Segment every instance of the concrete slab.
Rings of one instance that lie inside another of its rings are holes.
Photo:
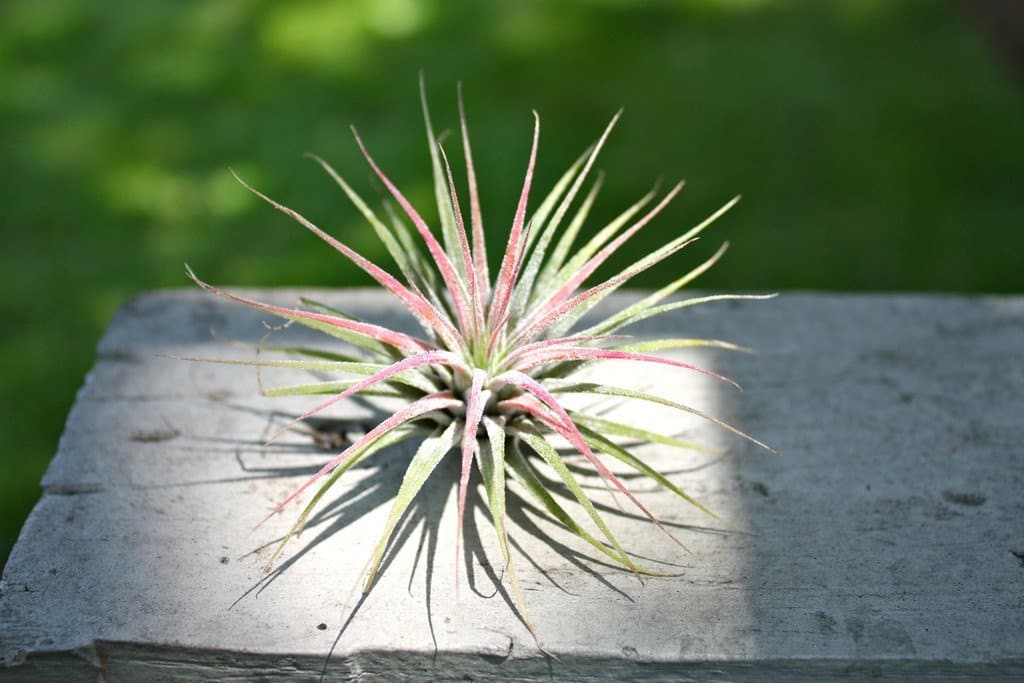
[[[291,434],[273,448],[259,445],[273,427],[311,401],[260,398],[252,369],[171,361],[158,354],[248,358],[253,355],[209,334],[256,341],[266,317],[195,292],[155,292],[126,304],[106,333],[43,484],[44,495],[24,527],[0,585],[0,679],[13,680],[320,679],[428,679],[717,680],[937,677],[1020,680],[1024,674],[1024,297],[786,295],[772,302],[710,305],[639,326],[634,333],[720,337],[760,349],[758,357],[703,350],[679,354],[741,381],[743,394],[684,372],[651,372],[631,363],[605,370],[635,385],[651,385],[724,418],[780,449],[774,457],[699,422],[647,407],[618,408],[622,417],[726,448],[723,455],[699,455],[648,447],[637,452],[751,535],[723,533],[665,491],[637,483],[643,502],[673,525],[698,557],[687,555],[589,481],[626,547],[678,576],[649,579],[645,585],[600,561],[589,548],[514,497],[510,500],[518,570],[541,642],[562,661],[546,659],[506,603],[492,530],[478,492],[472,498],[466,551],[471,568],[458,592],[454,583],[454,466],[437,470],[404,524],[376,589],[360,602],[360,579],[411,451],[399,446],[349,473],[274,574],[262,575],[269,545],[287,529],[294,512],[252,531],[271,506],[330,456],[307,434]],[[381,293],[352,289],[317,295],[369,319],[409,324]],[[374,405],[350,404],[333,413],[355,433],[378,418]],[[331,345],[313,333],[289,329],[281,335]],[[299,293],[280,290],[259,295],[290,304]],[[265,384],[284,383],[286,373],[266,374]]]

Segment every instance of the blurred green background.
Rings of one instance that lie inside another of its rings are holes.
[[[659,268],[636,285],[653,285],[729,238],[734,248],[701,285],[706,288],[1016,292],[1024,291],[1024,99],[1011,71],[957,4],[928,0],[739,0],[499,2],[388,0],[259,2],[9,0],[0,6],[0,167],[2,311],[7,330],[0,338],[0,564],[38,493],[38,484],[101,332],[120,303],[143,289],[186,286],[184,260],[213,282],[252,286],[342,286],[367,284],[369,280],[299,227],[252,198],[227,175],[228,164],[270,194],[298,208],[372,257],[385,254],[329,179],[300,155],[308,150],[323,154],[366,193],[375,192],[346,127],[355,122],[381,163],[421,206],[430,201],[428,162],[417,98],[416,72],[425,69],[438,127],[455,122],[455,83],[464,83],[486,214],[491,228],[509,222],[528,149],[532,107],[543,116],[538,187],[548,186],[623,104],[626,114],[601,162],[609,177],[593,221],[606,218],[644,193],[656,178],[688,177],[688,188],[667,213],[623,250],[617,264],[645,252],[741,191],[745,200],[687,256]]]

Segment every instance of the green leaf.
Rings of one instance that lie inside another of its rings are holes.
[[[593,295],[551,328],[550,335],[560,336],[593,307],[628,281],[657,263],[667,258],[696,240],[699,234],[732,208],[740,200],[739,195],[728,202],[700,223],[682,235],[670,241],[637,261],[600,285],[589,290]]]
[[[522,316],[532,290],[532,286],[549,243],[567,207],[575,194],[575,186],[549,223],[548,218],[554,206],[575,176],[586,157],[593,152],[591,147],[572,164],[555,185],[530,219],[531,230],[527,236],[526,249],[530,249],[539,236],[539,240],[524,268],[520,272],[513,298],[513,316],[517,319]]]
[[[391,356],[392,349],[387,345],[374,339],[370,336],[322,322],[301,317],[280,313],[274,313],[281,317],[295,322],[306,327],[320,331],[336,338],[341,339],[354,345],[385,356]]]
[[[647,393],[616,387],[593,383],[566,383],[549,381],[549,388],[554,393],[577,393],[600,394],[632,398],[662,405],[695,415],[739,436],[773,453],[777,452],[768,446],[736,428],[703,412],[684,404]]]
[[[424,257],[410,229],[395,210],[389,198],[385,197],[383,201],[383,205],[398,239],[409,260],[410,266],[414,279],[410,284],[431,302],[439,311],[443,311],[450,319],[455,316],[449,301],[438,295],[437,275]],[[436,343],[437,334],[433,335]]]
[[[526,608],[518,578],[509,548],[507,532],[505,524],[506,510],[505,446],[506,432],[502,427],[486,416],[483,421],[488,440],[480,442],[480,446],[477,450],[477,460],[484,483],[487,499],[503,560],[509,576],[512,595],[522,619],[531,633],[535,633],[535,628]]]
[[[667,339],[639,342],[609,347],[614,349],[635,352],[648,352],[682,348],[690,348],[709,347],[748,353],[754,353],[752,349],[721,340],[689,338],[679,338],[675,339]]]
[[[613,442],[585,426],[580,426],[580,430],[588,444],[644,474],[714,519],[728,526],[733,526],[690,496],[659,472]]]
[[[273,345],[267,344],[262,341],[254,343],[227,337],[214,329],[210,330],[215,338],[223,340],[234,346],[261,353],[278,353],[345,362],[374,362],[376,359],[350,352],[331,351],[312,347]],[[336,316],[338,312],[329,312],[324,306],[324,310],[314,311]],[[264,340],[269,338],[276,329],[263,336]],[[308,300],[300,296],[300,300],[304,305]]]
[[[400,215],[396,212],[390,197],[382,195],[382,203],[395,235],[409,262],[410,267],[417,279],[415,283],[423,293],[427,295],[427,290],[434,291],[436,284],[436,275],[426,261],[415,237]]]
[[[390,366],[389,364],[359,363],[341,361],[280,359],[250,360],[215,359],[165,356],[172,359],[206,363],[248,366],[263,368],[268,367],[337,372],[368,376]],[[399,383],[426,393],[434,392],[438,388],[423,374],[416,369],[390,376],[385,382]],[[264,396],[323,393],[328,392],[314,390],[318,387],[325,388],[331,383],[320,383],[287,388],[266,390]],[[337,385],[344,385],[342,391],[356,382],[337,381]],[[374,393],[365,390],[358,393]],[[306,392],[303,388],[312,389]]]
[[[476,454],[478,463],[484,483],[495,529],[504,561],[509,562],[509,553],[505,528],[505,434],[504,429],[488,417],[484,417],[483,423],[488,438],[487,442],[481,442]]]
[[[592,190],[576,215],[570,226],[563,234],[556,247],[554,257],[544,268],[541,274],[539,290],[546,291],[552,277],[561,266],[568,251],[600,188],[603,177],[599,177]],[[565,201],[562,202],[552,223],[557,227],[583,183],[622,113],[622,108],[613,117],[602,133],[590,152],[585,166],[574,183]],[[532,275],[530,282],[532,288],[533,281]]]
[[[282,359],[249,360],[223,359],[213,359],[190,357],[181,357],[167,356],[180,360],[218,364],[237,365],[260,367],[270,367],[339,372],[361,375],[371,375],[389,366],[388,364],[366,363],[343,361]]]
[[[306,307],[313,311],[346,319],[353,320],[359,320],[357,317],[334,307],[305,296],[300,296],[299,301]]]
[[[631,568],[628,562],[624,561],[622,557],[592,535],[572,518],[565,510],[551,495],[537,476],[526,457],[514,443],[506,460],[509,469],[513,474],[518,482],[535,498],[540,505],[569,531],[611,559],[627,568]]]
[[[602,433],[626,437],[652,443],[658,443],[682,449],[706,453],[712,450],[695,443],[664,435],[633,426],[624,424],[590,415],[577,411],[571,411],[574,421],[581,422],[601,431]]]
[[[395,237],[385,224],[379,219],[366,203],[328,163],[318,156],[307,153],[307,156],[316,161],[334,180],[342,189],[353,204],[371,225],[385,247],[409,282],[412,283],[412,272],[407,254],[401,247]]]
[[[291,538],[301,533],[312,511],[327,492],[345,472],[374,454],[390,446],[398,443],[418,433],[422,433],[422,429],[397,429],[383,435],[374,441],[366,445],[361,451],[350,456],[335,469],[307,504],[289,531],[278,545],[266,565],[268,570]]]
[[[580,334],[606,334],[621,328],[664,313],[707,303],[730,300],[764,300],[774,298],[777,294],[761,295],[750,295],[722,294],[697,297],[638,310],[626,315],[618,314],[611,319],[580,332]]]
[[[729,246],[727,241],[717,251],[714,255],[698,266],[674,281],[590,328],[587,330],[601,330],[603,334],[613,331],[627,324],[635,315],[645,311],[691,282],[705,272],[720,259]]]
[[[553,469],[591,518],[617,552],[614,556],[634,572],[639,573],[639,569],[630,559],[588,497],[576,479],[568,469],[555,449],[542,435],[521,431],[516,434]]]
[[[421,72],[420,82],[421,101],[431,160],[435,199],[439,216],[444,247],[445,252],[463,281],[467,277],[459,257],[460,247],[445,174],[442,169],[437,139],[433,129],[426,96],[425,81]]]
[[[580,270],[601,247],[618,232],[640,211],[654,198],[656,192],[655,188],[620,214],[603,228],[585,245],[578,250],[565,266],[549,275],[542,275],[536,291],[545,293],[553,291],[567,281],[573,275]]]
[[[357,383],[356,379],[344,381],[331,381],[275,388],[263,390],[262,395],[269,397],[300,395],[334,394],[342,392]],[[391,397],[409,397],[409,394],[396,387],[381,388],[379,384],[377,387],[364,389],[360,394]],[[419,397],[420,393],[416,391],[416,397]],[[380,384],[387,384],[386,381]]]
[[[568,226],[563,233],[542,272],[540,282],[545,283],[564,265],[570,249],[590,212],[603,185],[604,173],[600,172],[590,191],[587,195]]]
[[[260,346],[258,350],[262,352],[276,353],[341,362],[350,362],[357,363],[376,362],[365,357],[357,355],[308,347],[286,346],[265,346]]]
[[[301,316],[276,311],[272,314],[294,322],[308,328],[318,330],[336,338],[341,339],[354,345],[374,352],[384,356],[390,357],[390,347],[366,335],[323,322],[306,318]]]
[[[431,473],[440,461],[457,443],[462,431],[461,423],[453,421],[443,431],[439,428],[423,441],[407,468],[401,485],[393,503],[383,534],[375,550],[364,589],[365,592],[370,589],[382,561],[387,544],[398,522]]]

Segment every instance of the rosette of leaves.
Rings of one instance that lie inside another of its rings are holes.
[[[714,518],[714,514],[618,442],[616,437],[688,448],[690,443],[563,406],[564,396],[590,394],[659,404],[705,419],[764,448],[768,447],[729,425],[690,406],[653,394],[579,379],[580,369],[611,359],[661,365],[710,376],[728,384],[736,383],[718,374],[655,352],[686,347],[708,346],[742,350],[719,340],[680,338],[633,342],[619,331],[642,320],[687,307],[723,299],[765,298],[751,295],[720,295],[665,301],[717,262],[728,245],[682,276],[610,316],[575,329],[585,313],[632,278],[683,249],[738,201],[734,198],[701,222],[614,276],[589,285],[596,271],[629,239],[651,222],[684,186],[680,181],[656,201],[656,187],[583,242],[578,239],[603,181],[601,175],[581,194],[598,156],[620,115],[616,114],[598,140],[575,161],[531,213],[528,208],[539,137],[539,118],[534,111],[533,137],[520,196],[507,233],[507,248],[493,276],[485,245],[489,230],[484,226],[461,91],[457,100],[469,206],[461,201],[446,153],[435,136],[421,83],[421,93],[439,221],[432,227],[378,166],[353,127],[355,139],[369,166],[409,223],[392,210],[378,215],[332,166],[310,154],[336,182],[380,238],[398,270],[397,275],[372,262],[294,210],[271,199],[235,176],[248,190],[319,237],[393,294],[423,330],[416,336],[359,319],[310,300],[292,308],[263,303],[216,288],[187,271],[196,284],[219,295],[330,335],[345,343],[337,352],[291,348],[300,359],[251,361],[260,366],[300,368],[339,373],[335,380],[265,391],[269,395],[322,394],[330,395],[277,433],[360,393],[403,398],[407,403],[333,457],[271,512],[272,517],[312,488],[316,489],[272,558],[301,529],[324,496],[346,471],[397,441],[419,439],[373,556],[365,585],[371,587],[395,527],[431,473],[446,456],[459,459],[457,540],[461,537],[470,473],[476,464],[517,611],[532,632],[509,547],[505,502],[510,477],[570,532],[637,577],[652,572],[638,566],[616,538],[565,461],[564,444],[582,456],[611,489],[622,494],[667,535],[679,542],[601,459],[607,456],[644,475]],[[546,463],[594,524],[591,532],[567,511],[544,485],[536,464]]]

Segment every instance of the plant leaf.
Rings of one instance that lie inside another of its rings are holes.
[[[300,415],[275,433],[267,442],[269,444],[295,425],[309,417],[369,387],[407,371],[425,365],[439,365],[462,366],[462,362],[455,355],[445,351],[432,351],[425,353],[408,357],[385,368],[356,383],[324,402]]]
[[[268,561],[265,568],[269,570],[290,539],[302,533],[309,516],[322,498],[344,473],[354,466],[387,447],[398,443],[420,432],[418,429],[397,429],[382,436],[349,458],[333,471],[330,476],[320,487],[305,507],[289,531],[280,542]]]
[[[477,453],[478,465],[483,479],[489,508],[502,557],[509,576],[512,595],[516,608],[530,632],[536,637],[536,630],[527,610],[512,556],[509,549],[507,530],[505,525],[506,507],[505,447],[506,433],[502,427],[489,418],[484,418],[483,423],[488,439],[481,441]]]
[[[615,458],[649,477],[701,511],[727,526],[733,526],[689,495],[659,472],[616,444],[597,433],[585,427],[581,427],[581,431],[588,442],[591,446]]]
[[[742,294],[726,294],[702,296],[669,303],[640,310],[627,317],[621,316],[613,316],[616,320],[610,324],[606,322],[584,330],[580,334],[608,333],[621,328],[664,313],[703,304],[721,301],[740,300],[768,300],[774,298],[778,295],[773,293],[764,295]]]
[[[526,354],[517,361],[516,368],[521,371],[539,366],[547,363],[571,360],[588,360],[592,359],[611,360],[624,360],[667,365],[692,370],[730,384],[739,389],[739,385],[734,381],[717,373],[677,360],[653,355],[610,349],[575,347],[562,348],[554,347]]]
[[[527,376],[511,371],[501,376],[504,380],[529,392],[518,398],[518,406],[537,417],[542,422],[564,438],[575,448],[584,455],[605,481],[615,486],[669,538],[686,550],[685,545],[660,522],[636,497],[615,474],[610,471],[585,442],[578,428],[562,406],[544,387]],[[517,399],[511,399],[505,403],[516,405]],[[537,405],[531,405],[531,398]]]
[[[507,320],[511,295],[519,267],[526,209],[536,158],[540,125],[539,116],[534,111],[534,133],[528,165],[509,237],[508,243],[495,284],[495,288],[489,318],[493,336],[497,335]]]
[[[389,366],[385,364],[373,363],[362,363],[343,361],[317,360],[277,359],[253,360],[231,359],[212,359],[193,357],[185,357],[167,356],[174,359],[194,362],[261,367],[269,367],[299,369],[321,371],[345,372],[350,374],[371,375]]]
[[[415,282],[409,259],[407,255],[392,232],[376,215],[365,202],[330,164],[320,157],[311,153],[305,153],[307,157],[313,160],[321,166],[344,192],[351,202],[370,224],[405,277],[410,287]]]
[[[584,424],[597,429],[600,433],[626,437],[652,443],[658,443],[686,450],[701,452],[709,452],[709,449],[698,444],[673,437],[653,432],[631,425],[624,424],[587,414],[580,411],[572,411],[571,415],[576,424]]]
[[[286,355],[296,356],[342,362],[366,363],[377,362],[369,359],[367,356],[362,356],[334,351],[308,347],[288,346],[277,346],[261,345],[258,350],[263,353],[278,353]]]
[[[627,208],[601,229],[565,263],[568,252],[568,246],[562,251],[557,250],[541,275],[538,291],[552,291],[556,287],[564,283],[575,273],[579,271],[595,253],[655,197],[660,183],[656,183],[649,192]]]
[[[432,412],[454,407],[461,404],[450,392],[439,392],[424,397],[404,407],[380,423],[373,429],[328,462],[315,474],[293,492],[268,515],[260,523],[279,513],[309,487],[325,475],[329,473],[350,456],[379,437],[410,421]]]
[[[422,217],[389,178],[381,170],[367,150],[354,125],[351,129],[360,150],[368,164],[412,222],[424,241],[450,293],[461,329],[467,329],[468,316],[467,295],[466,289],[445,249],[439,243]],[[465,342],[460,333],[445,319],[446,325],[442,324],[436,328],[440,334],[444,335],[452,347],[465,347]],[[426,300],[421,296],[422,303],[427,304]]]
[[[725,241],[713,255],[701,264],[674,281],[624,309],[589,329],[611,331],[615,330],[627,323],[620,322],[630,319],[633,315],[648,310],[660,301],[669,296],[694,280],[705,272],[721,258],[728,249],[729,243]]]
[[[531,260],[532,262],[524,276],[523,285],[524,295],[523,306],[529,301],[529,296],[532,292],[534,281],[549,243],[601,151],[608,137],[622,114],[622,108],[613,117],[598,140],[593,146],[583,169],[576,178],[572,186],[559,206],[547,227],[542,235],[535,251],[536,258]],[[589,203],[585,201],[577,215],[577,222],[581,224],[589,210],[600,184],[600,178],[594,189],[590,194]],[[573,235],[572,228],[567,233],[571,241]]]
[[[359,354],[357,349],[348,352],[332,351],[319,348],[285,345],[272,345],[264,343],[276,329],[265,335],[261,341],[255,343],[228,337],[211,327],[211,333],[214,337],[225,341],[233,346],[253,351],[259,356],[265,353],[276,353],[343,362],[355,362],[359,363],[378,362],[378,359]],[[300,298],[301,303],[304,298]]]
[[[408,466],[398,492],[395,497],[384,531],[375,549],[367,579],[364,588],[364,592],[369,591],[382,561],[387,544],[396,525],[409,506],[411,502],[440,461],[455,445],[462,430],[458,422],[453,421],[443,430],[439,428],[429,437],[424,439]]]
[[[638,342],[610,347],[618,350],[640,352],[658,351],[681,348],[693,348],[708,347],[748,353],[755,353],[752,349],[725,341],[712,339],[684,338],[677,338],[673,339],[667,339]]]
[[[594,161],[597,154],[618,118],[618,113],[608,126],[598,142],[587,149],[570,167],[562,176],[542,202],[531,218],[531,222],[534,228],[527,237],[525,248],[529,250],[536,238],[537,243],[515,287],[512,309],[514,317],[520,318],[526,307],[533,289],[534,282],[550,242],[562,219]],[[577,214],[580,224],[589,211],[597,191],[592,191]],[[550,222],[548,219],[555,204],[561,198],[563,198]],[[587,164],[580,175],[576,175],[585,160]],[[570,182],[574,183],[568,193],[562,196]]]
[[[561,325],[553,330],[554,335],[560,334],[600,301],[626,281],[674,253],[696,239],[699,234],[735,205],[741,197],[736,196],[692,229],[637,262],[615,277],[598,286],[587,291],[566,304],[566,308],[575,310],[570,313],[568,309],[559,315],[569,313]],[[575,283],[580,285],[598,265],[642,225],[643,221],[629,229],[592,259],[579,272],[572,275],[560,291],[564,291]],[[663,206],[671,197],[671,194],[662,202]],[[680,188],[681,184],[676,186],[674,192]],[[547,316],[554,316],[554,311]],[[652,213],[656,213],[657,207]]]
[[[300,296],[299,300],[301,304],[316,312],[334,316],[351,320],[360,320],[354,316],[329,305],[305,296]]]
[[[565,510],[551,495],[535,473],[525,457],[517,447],[513,446],[507,460],[508,468],[515,476],[517,480],[538,502],[548,512],[569,531],[583,540],[606,556],[628,569],[635,569],[630,564],[629,560],[597,539],[571,517]],[[642,569],[640,573],[648,573]]]
[[[687,405],[647,393],[616,387],[592,383],[573,383],[569,384],[558,384],[551,387],[551,391],[558,393],[591,393],[632,398],[662,405],[695,415],[739,436],[770,452],[775,453],[776,451],[763,443],[734,427],[720,420]]]
[[[286,359],[252,360],[213,359],[204,358],[165,356],[177,360],[217,364],[249,366],[260,368],[269,367],[324,371],[344,372],[360,375],[372,375],[381,369],[390,367],[386,364],[378,364],[331,361],[309,361]],[[438,390],[424,375],[403,372],[390,377],[389,381],[398,382],[426,393]],[[262,393],[267,396],[318,392],[267,390]],[[336,384],[356,385],[358,381],[340,381]],[[317,385],[299,385],[302,386],[325,386],[330,382]]]
[[[347,389],[356,384],[356,380],[345,380],[341,381],[330,381],[266,389],[261,392],[263,396],[271,397],[299,395],[335,394],[340,391]],[[365,395],[371,395],[408,398],[410,395],[393,386],[388,385],[387,388],[371,389],[364,389],[361,393]]]
[[[421,350],[430,347],[427,343],[421,340],[377,326],[304,311],[265,304],[229,293],[199,280],[186,263],[186,274],[199,286],[224,298],[236,301],[257,309],[267,311],[287,320],[291,320],[310,328],[318,330],[353,344],[388,356],[386,345],[380,342],[384,341],[400,348]]]
[[[445,310],[444,302],[436,296],[437,284],[436,275],[419,248],[409,228],[395,211],[389,195],[382,200],[383,206],[396,237],[409,260],[410,266],[416,278],[411,287],[430,300],[438,310]]]
[[[669,191],[665,197],[652,209],[589,260],[578,270],[572,273],[567,280],[537,306],[535,313],[524,327],[533,322],[532,318],[540,317],[548,312],[550,308],[559,304],[569,297],[616,249],[660,213],[684,186],[682,181]]]
[[[476,335],[483,327],[484,309],[485,304],[478,283],[470,246],[466,232],[449,162],[443,148],[439,146],[439,150],[444,163],[450,194],[450,201],[456,225],[459,248],[461,253],[463,270],[467,275],[469,299],[471,308],[472,334]]]
[[[419,80],[421,103],[431,161],[434,194],[440,220],[442,237],[445,245],[445,254],[453,262],[458,263],[458,239],[456,233],[450,204],[447,199],[447,191],[439,156],[438,140],[433,129],[427,100],[424,74],[421,71]]]
[[[461,467],[458,494],[458,532],[456,536],[456,583],[459,578],[459,562],[460,540],[463,533],[463,524],[466,499],[473,455],[477,445],[477,434],[487,399],[491,392],[483,392],[483,385],[487,377],[485,372],[475,368],[472,372],[472,383],[467,393],[465,423],[461,447]]]
[[[251,192],[279,211],[290,217],[305,227],[341,253],[385,288],[393,293],[420,322],[428,329],[433,328],[437,333],[449,338],[456,347],[460,338],[457,332],[452,326],[450,320],[420,295],[415,294],[384,270],[335,238],[326,233],[298,212],[274,200],[245,183],[238,175],[231,171],[236,180]]]
[[[672,255],[692,243],[692,239],[686,241],[674,240],[653,252],[617,275],[557,305],[553,305],[529,327],[513,336],[515,341],[531,340],[549,328],[556,336],[560,334],[601,300],[631,278]],[[554,322],[563,321],[559,327],[553,327]]]
[[[484,417],[482,421],[487,435],[487,440],[477,452],[478,465],[484,484],[500,549],[507,564],[510,557],[505,526],[505,447],[506,433],[503,427],[488,417]]]
[[[630,559],[627,554],[576,479],[568,469],[555,449],[544,437],[537,434],[522,431],[516,434],[521,439],[552,468],[590,517],[616,551],[617,559],[635,573],[639,573],[639,569]]]
[[[570,337],[562,337],[542,340],[523,345],[508,353],[505,359],[505,365],[507,365],[512,361],[532,352],[553,347],[570,347],[574,344],[596,343],[613,339],[629,338],[626,336],[613,335],[593,336],[575,335]]]
[[[473,258],[480,298],[486,298],[489,294],[489,276],[487,258],[486,244],[481,212],[477,183],[464,107],[461,82],[458,85],[458,104],[460,123],[470,200],[470,208],[473,239]]]

